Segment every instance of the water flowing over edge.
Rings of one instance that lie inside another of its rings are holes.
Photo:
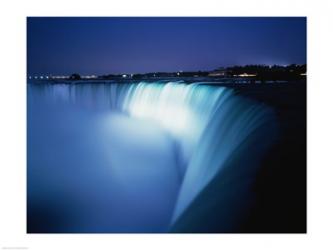
[[[132,117],[149,120],[163,127],[177,143],[180,152],[179,169],[181,177],[181,185],[170,225],[170,229],[186,211],[196,198],[225,167],[227,162],[245,148],[247,154],[253,155],[250,159],[257,164],[247,161],[244,165],[255,166],[242,169],[250,175],[255,174],[259,159],[264,154],[264,148],[273,142],[276,133],[275,118],[273,112],[266,106],[235,94],[233,90],[222,86],[212,86],[201,83],[186,84],[181,82],[158,83],[142,83],[114,84],[50,84],[39,86],[41,91],[52,97],[52,101],[60,104],[63,102],[70,103],[81,108],[96,109],[109,109],[122,112]],[[259,139],[263,150],[252,150],[254,140]],[[35,85],[27,85],[31,88]]]

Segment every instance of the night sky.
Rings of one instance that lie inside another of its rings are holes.
[[[283,65],[292,63],[301,64],[306,63],[306,18],[299,17],[263,18],[133,18],[50,18],[32,17],[27,19],[27,52],[28,74],[34,75],[59,74],[70,74],[75,72],[81,74],[133,73],[183,71],[211,70],[223,66],[254,64],[279,64]]]

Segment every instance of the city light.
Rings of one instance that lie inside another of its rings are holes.
[[[257,74],[253,74],[241,73],[243,74],[235,75],[233,76],[244,77],[255,77],[256,75]]]

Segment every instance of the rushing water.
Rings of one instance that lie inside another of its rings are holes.
[[[142,83],[120,84],[110,83],[88,84],[28,84],[28,227],[30,231],[49,232],[166,232],[172,229],[182,216],[191,210],[191,205],[212,180],[225,171],[230,175],[231,162],[244,158],[244,162],[235,165],[232,176],[236,179],[243,174],[248,177],[236,195],[243,195],[248,187],[248,181],[253,179],[265,150],[272,143],[276,131],[274,116],[270,109],[263,105],[235,94],[232,89],[219,86],[212,86],[201,83],[164,82]],[[224,197],[218,195],[210,198],[220,200]]]

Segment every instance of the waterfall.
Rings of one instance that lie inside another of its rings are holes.
[[[236,94],[231,88],[203,83],[165,82],[141,82],[137,83],[61,84],[48,84],[41,87],[54,102],[61,103],[66,102],[81,107],[92,109],[114,110],[124,113],[129,116],[150,121],[162,127],[177,143],[180,157],[182,178],[170,225],[171,228],[189,208],[192,203],[216,176],[230,167],[227,163],[233,160],[233,157],[242,157],[243,153],[247,155],[246,160],[237,171],[241,171],[253,178],[265,150],[274,140],[277,129],[274,114],[271,109],[264,105]],[[33,95],[29,99],[33,102]]]

